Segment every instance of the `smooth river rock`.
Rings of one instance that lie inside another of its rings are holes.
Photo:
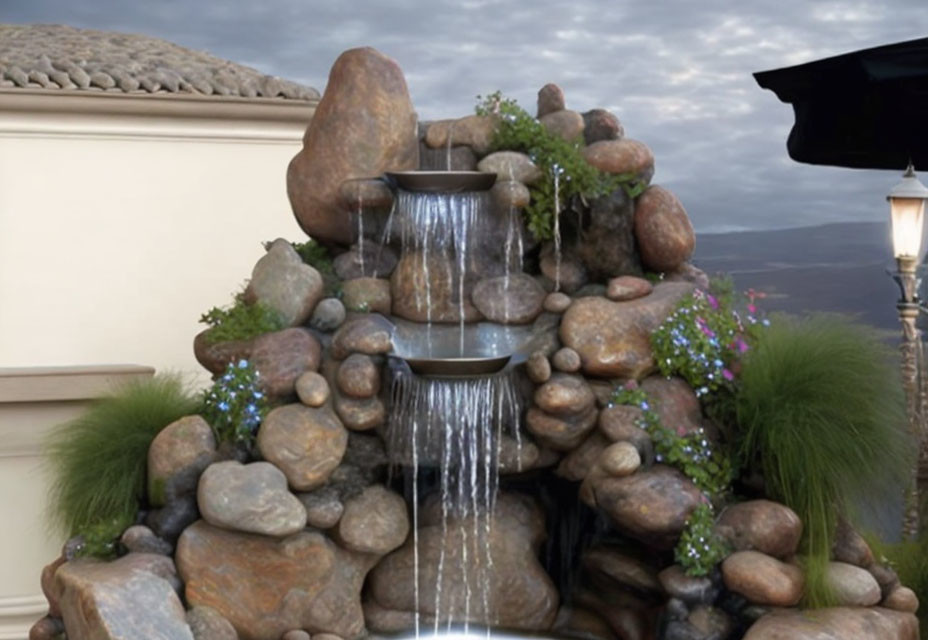
[[[584,139],[586,144],[589,145],[602,140],[615,140],[624,136],[624,130],[618,118],[610,112],[604,109],[598,108],[582,113],[585,125],[584,130]]]
[[[835,607],[816,610],[812,612],[791,609],[763,615],[748,631],[743,640],[915,640],[919,639],[918,620],[914,615],[877,607],[871,608]]]
[[[692,254],[695,244],[695,234],[686,212],[679,200],[671,191],[653,184],[637,200],[634,217],[634,231],[637,241],[642,263],[647,268],[656,272],[667,272],[675,270],[688,260]]]
[[[251,351],[250,360],[260,374],[260,383],[270,397],[282,398],[293,394],[296,380],[302,373],[318,369],[321,357],[321,347],[318,341],[309,330],[299,327],[295,327],[262,335],[255,339]]]
[[[561,342],[579,352],[583,365],[583,372],[589,375],[610,378],[640,378],[656,368],[649,336],[670,314],[681,299],[693,293],[695,286],[689,283],[660,283],[648,296],[625,302],[613,302],[601,297],[586,297],[575,300],[563,316],[559,332]]]
[[[726,558],[721,565],[722,575],[725,586],[730,590],[741,595],[754,604],[781,607],[789,607],[797,605],[802,595],[804,582],[801,569],[794,565],[785,563],[765,554],[755,551],[737,551]]]
[[[344,281],[342,285],[342,301],[348,311],[390,314],[392,306],[392,301],[390,289],[390,281],[384,278],[361,277]]]
[[[755,550],[777,558],[785,559],[797,551],[802,532],[802,523],[798,515],[787,506],[769,500],[759,499],[730,505],[720,515],[716,528],[717,532],[737,551]]]
[[[216,610],[205,606],[196,606],[187,611],[186,618],[196,640],[238,640],[238,634],[230,622]]]
[[[214,434],[209,424],[200,415],[184,416],[170,424],[160,431],[150,445],[147,459],[148,497],[153,506],[160,507],[165,505],[165,487],[171,478],[182,475],[197,476],[214,458],[216,451],[216,443]],[[194,484],[188,488],[192,491]]]
[[[499,276],[480,280],[474,287],[471,297],[473,304],[489,321],[504,324],[527,324],[532,322],[542,313],[546,292],[534,278],[526,274],[518,273],[507,276]]]
[[[643,297],[651,293],[653,286],[648,280],[639,277],[626,275],[612,278],[608,281],[606,297],[613,301],[619,302],[620,301],[632,300]]]
[[[296,326],[304,324],[309,318],[318,301],[322,298],[324,285],[322,277],[315,268],[305,263],[288,241],[279,238],[272,243],[267,252],[255,265],[245,295],[246,301],[253,303],[259,302],[276,311],[287,326]]]
[[[324,405],[328,400],[331,394],[330,388],[324,376],[317,372],[313,371],[302,373],[295,383],[295,390],[300,401],[310,407],[318,408]]]
[[[235,461],[226,461],[210,465],[201,476],[198,491],[198,504],[202,517],[212,525],[234,530],[279,537],[291,535],[303,529],[306,524],[306,512],[300,501],[288,491],[286,476],[275,466],[267,462],[255,462],[245,465]]]
[[[353,551],[383,555],[400,547],[406,539],[410,528],[406,504],[403,497],[381,485],[373,485],[345,503],[343,514],[338,524],[338,537],[345,547]]]
[[[357,398],[366,398],[376,395],[380,390],[381,382],[380,369],[370,356],[356,353],[351,355],[339,364],[336,375],[336,381],[339,391],[349,396]]]
[[[275,408],[266,416],[258,432],[257,445],[262,457],[277,466],[286,476],[290,486],[295,490],[306,491],[322,485],[341,461],[347,447],[348,433],[337,416],[327,407],[313,408],[300,404],[291,404]]]
[[[538,91],[537,98],[537,108],[536,117],[541,118],[550,113],[565,109],[566,100],[562,89],[557,85],[553,83],[547,83]]]
[[[539,118],[541,123],[549,133],[562,139],[568,142],[573,142],[582,138],[585,124],[583,117],[580,113],[570,110],[564,109],[549,113]]]
[[[880,587],[871,573],[865,569],[851,564],[840,562],[830,562],[827,567],[825,576],[826,582],[831,588],[837,600],[837,604],[844,606],[859,606],[863,607],[872,606],[880,602],[882,598]]]
[[[392,349],[392,327],[388,321],[379,315],[367,314],[361,314],[348,319],[338,330],[333,337],[332,350],[332,356],[340,360],[345,358],[352,353],[361,353],[369,355],[385,354]]]
[[[395,61],[373,49],[364,47],[348,50],[341,54],[332,67],[325,90],[304,136],[302,149],[291,161],[287,174],[287,192],[297,220],[306,233],[317,240],[348,245],[356,239],[351,214],[340,198],[340,186],[346,179],[376,177],[387,171],[412,170],[418,167],[417,117],[401,70]]]
[[[476,165],[479,171],[497,173],[497,182],[513,181],[531,185],[542,177],[542,173],[528,155],[520,152],[510,151],[500,151],[489,154]]]
[[[624,138],[616,140],[604,140],[593,143],[583,149],[581,153],[587,162],[602,171],[612,174],[632,174],[645,183],[649,182],[654,172],[654,156],[652,152],[644,143],[628,138]]]

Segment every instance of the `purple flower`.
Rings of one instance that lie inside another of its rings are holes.
[[[718,300],[714,296],[710,294],[706,294],[706,299],[713,310],[718,310],[719,306]]]
[[[731,381],[734,379],[734,375],[731,371],[726,368],[727,369],[723,369],[722,374],[725,379],[729,381]]]

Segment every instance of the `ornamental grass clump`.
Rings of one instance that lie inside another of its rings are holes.
[[[780,318],[758,338],[756,346],[743,359],[735,401],[737,453],[741,465],[761,465],[768,494],[795,510],[804,523],[802,552],[805,556],[806,581],[805,606],[818,607],[834,602],[824,580],[839,511],[846,513],[855,500],[883,484],[889,491],[904,486],[914,447],[906,425],[900,380],[890,351],[869,328],[836,315],[819,315],[801,319]]]
[[[148,448],[155,436],[167,425],[182,417],[197,412],[197,401],[186,389],[177,376],[157,376],[151,379],[129,383],[111,395],[96,401],[81,416],[54,429],[49,435],[45,445],[52,478],[49,494],[49,517],[67,535],[82,535],[94,544],[87,551],[106,555],[109,542],[134,520],[144,494]]]
[[[911,589],[916,595],[920,603],[928,603],[928,533],[922,533],[917,539],[904,541],[896,543],[886,543],[875,537],[868,537],[868,542],[875,556],[880,562],[890,565],[898,575],[901,584]],[[928,608],[922,604],[917,611],[923,638],[928,631]]]

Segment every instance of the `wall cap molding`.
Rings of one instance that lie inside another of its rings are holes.
[[[93,399],[107,395],[117,384],[133,380],[151,377],[155,372],[154,367],[129,364],[117,364],[115,365],[91,365],[48,367],[0,367],[0,403],[45,402],[67,401]]]

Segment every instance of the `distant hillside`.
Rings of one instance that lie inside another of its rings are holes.
[[[822,226],[781,230],[698,235],[694,263],[710,274],[722,272],[732,275],[739,290],[752,288],[769,294],[763,305],[768,310],[795,313],[814,311],[842,312],[854,315],[864,322],[895,333],[899,328],[895,305],[898,294],[897,286],[884,271],[893,264],[888,223],[837,223]]]

